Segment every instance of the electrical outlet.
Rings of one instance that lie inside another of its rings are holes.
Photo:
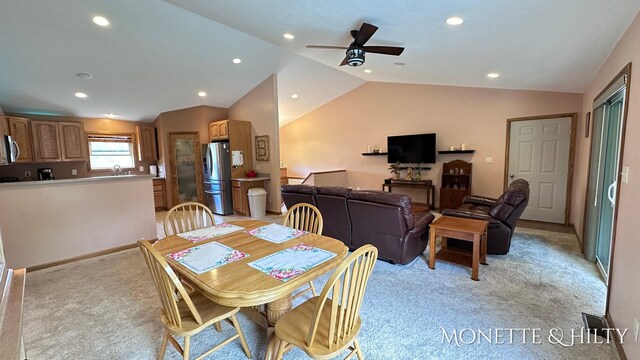
[[[140,166],[139,169],[140,172],[144,172],[144,166]]]
[[[77,170],[76,169],[72,169],[71,174],[74,176],[78,175],[77,174]]]
[[[640,323],[638,320],[638,318],[634,318],[634,335],[636,343],[638,342],[639,338],[640,327]]]
[[[25,178],[27,178],[31,177],[31,172],[29,171],[25,171],[24,176],[25,174]]]
[[[360,190],[360,187],[357,187],[356,190]]]
[[[260,170],[260,165],[256,165],[256,170]]]
[[[491,163],[493,162],[493,158],[491,157],[485,157],[485,163]]]

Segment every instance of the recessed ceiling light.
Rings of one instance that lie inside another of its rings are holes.
[[[92,79],[93,75],[89,73],[84,72],[80,72],[76,74],[76,76],[82,79]]]
[[[464,19],[463,19],[459,17],[451,17],[446,20],[446,22],[447,24],[455,26],[460,25],[463,23],[464,23]]]
[[[204,97],[208,94],[206,92],[202,91],[201,90],[198,94],[198,96],[203,97]]]
[[[237,64],[241,63],[242,60],[239,58],[235,58],[231,61],[235,64]]]
[[[82,92],[76,92],[74,95],[79,98],[86,98],[87,96],[87,94]]]
[[[110,24],[109,20],[104,17],[100,16],[96,16],[91,20],[97,25],[104,27],[108,26]]]
[[[117,115],[112,113],[108,113],[104,115],[108,117],[110,118],[114,118],[119,116]]]
[[[285,39],[291,40],[295,38],[296,37],[292,34],[290,33],[287,33],[283,34],[283,36]]]
[[[364,69],[364,72],[367,73],[372,73],[372,70],[370,69]]]
[[[399,66],[403,66],[406,64],[403,62],[395,62],[392,64]]]
[[[297,99],[298,98],[298,94],[292,94],[291,97],[293,99]]]
[[[500,75],[499,73],[491,72],[493,73],[488,73],[486,76],[489,78],[494,79],[499,77]]]

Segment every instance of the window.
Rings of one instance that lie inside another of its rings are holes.
[[[88,133],[88,139],[90,158],[90,170],[98,170],[113,169],[114,165],[119,165],[122,169],[135,167],[135,163],[133,141],[133,134],[102,134]]]

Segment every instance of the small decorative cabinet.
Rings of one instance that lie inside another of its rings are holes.
[[[440,209],[455,209],[462,205],[463,198],[471,193],[472,165],[471,163],[460,160],[456,160],[443,164],[443,170],[440,193]]]

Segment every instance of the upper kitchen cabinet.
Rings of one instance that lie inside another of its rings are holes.
[[[61,136],[60,141],[62,152],[62,161],[86,161],[86,139],[82,123],[70,122],[59,122],[58,124],[60,136]]]
[[[232,166],[232,178],[244,177],[246,171],[253,170],[252,153],[253,155],[252,147],[251,122],[247,121],[233,120],[221,120],[209,123],[209,135],[210,141],[221,141],[228,140],[231,152],[238,151],[242,151],[243,165]]]
[[[5,120],[5,116],[1,108],[0,111],[0,136],[8,135],[8,130],[7,125]]]
[[[217,121],[209,123],[209,135],[210,141],[227,140],[229,139],[229,126],[230,120],[220,120],[222,121]]]
[[[25,118],[15,117],[7,117],[7,121],[8,133],[18,145],[19,149],[19,156],[16,160],[16,163],[30,163],[34,162],[34,156],[32,148],[32,140],[30,124],[30,120]]]
[[[46,121],[31,121],[32,129],[32,133],[35,162],[53,162],[62,161],[62,157],[59,138],[60,138],[58,125],[56,122]]]
[[[31,125],[35,162],[79,161],[86,161],[86,140],[82,123],[72,122],[31,121]]]
[[[137,141],[138,159],[140,161],[153,161],[157,160],[157,149],[155,131],[155,127],[153,126],[138,125],[136,128]]]

